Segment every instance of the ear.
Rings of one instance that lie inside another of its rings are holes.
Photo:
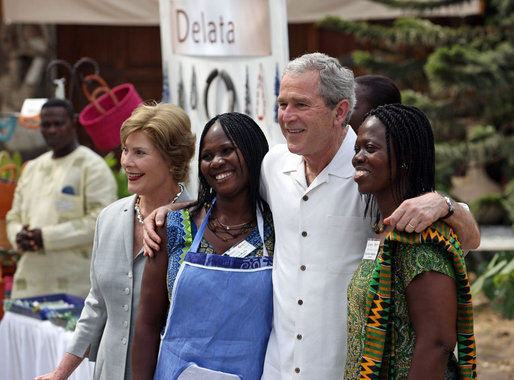
[[[336,113],[334,123],[338,126],[342,126],[343,123],[349,111],[350,107],[348,100],[344,99],[343,99],[336,105],[335,109]]]

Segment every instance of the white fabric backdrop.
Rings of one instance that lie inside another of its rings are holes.
[[[3,0],[4,6],[4,18],[7,23],[39,23],[62,24],[98,24],[121,25],[159,25],[159,0],[50,0],[38,1],[38,6],[34,6],[36,0]],[[403,15],[402,11],[392,11],[383,6],[364,0],[287,0],[288,23],[313,22],[329,14],[339,16],[343,18],[361,20],[370,19],[393,18]],[[481,13],[480,0],[472,0],[461,5],[448,7],[437,13],[441,15],[463,16]]]

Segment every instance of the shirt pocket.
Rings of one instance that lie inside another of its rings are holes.
[[[83,216],[84,212],[83,197],[80,195],[73,195],[62,193],[60,193],[56,198],[54,205],[58,216],[60,220],[66,220],[75,218]]]

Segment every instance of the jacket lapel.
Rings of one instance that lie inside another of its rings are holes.
[[[126,201],[122,208],[121,213],[121,225],[123,229],[123,243],[126,256],[129,263],[132,263],[134,258],[133,255],[133,244],[134,240],[133,236],[134,226],[134,206],[136,198],[136,195],[126,198]]]

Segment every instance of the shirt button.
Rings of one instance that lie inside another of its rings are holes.
[[[307,236],[307,232],[305,231],[303,231],[302,234],[303,237],[306,237]]]
[[[298,340],[301,340],[303,338],[301,334],[298,334],[297,337]]]
[[[295,368],[295,372],[298,373],[300,373],[300,368],[296,367],[298,368]]]
[[[301,300],[298,300],[298,304],[301,305],[303,305],[303,300],[299,299]]]
[[[128,326],[128,321],[124,321],[123,325],[126,329]]]
[[[133,274],[131,270],[129,273],[128,271],[128,278],[132,278]]]
[[[128,311],[129,307],[126,303],[123,307],[125,311]]]
[[[306,201],[310,198],[306,195],[305,195],[301,198],[305,201]]]
[[[127,344],[127,339],[124,337],[122,340],[122,344],[125,345]]]
[[[301,271],[305,271],[306,270],[306,266],[305,265],[301,265],[300,267]]]
[[[125,290],[125,294],[127,294],[127,296],[130,292],[130,289],[129,288],[125,288],[124,292]]]

